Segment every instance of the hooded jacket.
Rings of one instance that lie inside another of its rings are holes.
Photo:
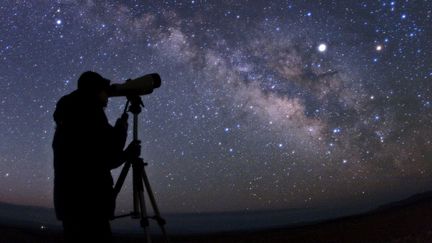
[[[78,90],[63,97],[58,101],[54,115],[56,126],[52,147],[54,155],[54,204],[57,218],[61,220],[91,215],[100,219],[109,219],[114,215],[115,201],[113,189],[113,180],[110,170],[119,166],[124,162],[123,149],[126,141],[127,131],[119,127],[114,127],[110,125],[104,112],[103,107],[94,95],[90,95]]]

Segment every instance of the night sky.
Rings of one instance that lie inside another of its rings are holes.
[[[199,0],[179,1],[28,1],[22,0],[0,2],[0,202],[52,207],[53,167],[51,143],[55,127],[52,116],[58,99],[76,89],[76,82],[82,71],[93,70],[116,83],[154,72],[160,73],[163,86],[143,98],[146,107],[140,115],[139,129],[142,142],[142,156],[149,164],[147,171],[162,212],[213,212],[343,206],[373,205],[430,189],[432,170],[432,1],[425,1],[209,1]],[[111,123],[120,117],[126,98],[111,98],[106,112]],[[118,203],[119,209],[131,209],[131,189],[129,181]]]

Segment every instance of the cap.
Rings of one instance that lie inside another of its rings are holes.
[[[108,89],[110,85],[110,80],[104,78],[99,74],[95,72],[91,71],[85,71],[87,72],[82,73],[78,80],[78,90],[85,91],[99,91]]]

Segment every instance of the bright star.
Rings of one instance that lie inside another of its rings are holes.
[[[383,46],[381,45],[377,45],[376,48],[377,51],[381,51],[383,48]]]
[[[321,52],[325,52],[327,48],[327,45],[323,43],[318,46],[318,50]]]

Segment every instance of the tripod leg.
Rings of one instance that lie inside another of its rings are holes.
[[[124,167],[123,167],[120,175],[115,185],[114,189],[115,195],[115,199],[116,199],[123,185],[127,175],[131,165],[132,164],[128,161],[126,161]]]
[[[154,194],[152,190],[144,167],[143,166],[142,173],[142,178],[144,182],[145,188],[146,189],[149,196],[149,198],[155,214],[155,218],[161,230],[166,243],[167,242],[168,243],[169,241],[164,225],[166,224],[166,221],[162,218],[155,199]]]
[[[142,174],[143,163],[141,159],[133,164],[133,172],[134,202],[134,212],[133,214],[135,218],[140,218],[140,225],[143,229],[145,234],[146,240],[147,243],[151,243],[151,239],[149,229],[149,220],[147,212],[146,205],[144,197],[144,187],[141,179],[142,177],[141,172]]]
[[[151,243],[151,239],[149,229],[149,221],[145,204],[144,193],[144,191],[142,190],[140,191],[139,192],[140,211],[140,218],[141,216],[140,223],[140,224],[144,231],[146,236],[146,241],[147,243]],[[141,186],[142,188],[142,183]]]
[[[139,174],[136,169],[136,165],[134,163],[133,168],[133,179],[132,177],[133,185],[133,210],[132,217],[136,219],[139,218],[140,218],[140,196],[139,191],[142,190],[140,183],[138,179],[140,175]]]

